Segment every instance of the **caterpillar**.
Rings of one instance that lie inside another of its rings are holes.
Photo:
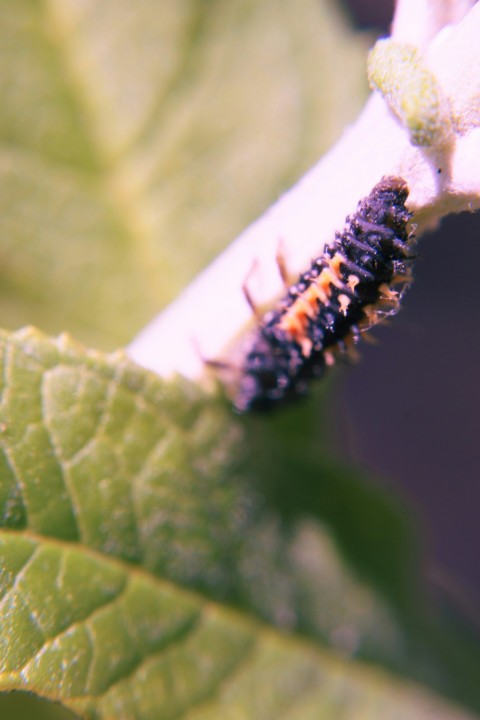
[[[335,234],[335,239],[299,278],[276,307],[260,320],[245,353],[235,391],[234,403],[238,412],[267,410],[302,397],[307,393],[309,381],[323,376],[339,355],[347,353],[359,340],[362,333],[386,317],[397,313],[401,299],[411,280],[410,266],[413,259],[411,252],[413,238],[406,227],[411,216],[406,207],[408,189],[405,181],[398,177],[384,177],[358,205],[355,213],[347,217],[343,231]]]

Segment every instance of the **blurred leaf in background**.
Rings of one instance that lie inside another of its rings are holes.
[[[132,366],[121,353],[87,352],[64,336],[56,341],[30,330],[0,336],[2,377],[0,481],[0,689],[28,689],[92,717],[269,719],[354,718],[466,718],[424,691],[388,675],[392,669],[478,709],[478,649],[426,610],[419,589],[410,528],[402,507],[332,458],[328,445],[328,387],[302,407],[269,419],[234,417],[229,407],[182,381],[168,384]],[[256,2],[83,0],[0,0],[1,72],[0,145],[0,312],[5,328],[33,323],[52,334],[66,329],[91,346],[110,350],[126,342],[240,231],[325,150],[355,116],[365,95],[365,37],[353,34],[335,3],[294,0]],[[0,696],[0,714],[21,715],[11,696]],[[385,666],[383,671],[368,668],[355,658]],[[37,711],[21,696],[27,718]]]
[[[335,3],[236,0],[226,3],[197,0],[155,1],[102,0],[44,0],[0,1],[1,76],[0,155],[1,210],[0,215],[0,313],[9,328],[32,322],[50,332],[69,331],[91,346],[110,349],[127,343],[195,274],[257,216],[337,138],[348,121],[353,120],[366,93],[364,59],[368,41],[349,32]]]

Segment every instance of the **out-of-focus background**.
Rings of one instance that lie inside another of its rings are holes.
[[[419,521],[428,575],[438,598],[450,598],[480,629],[480,563],[478,552],[480,545],[480,524],[477,517],[480,500],[480,442],[479,438],[480,388],[480,303],[477,288],[480,263],[480,215],[463,214],[447,218],[436,231],[421,239],[414,271],[415,282],[405,298],[402,310],[389,327],[380,328],[376,333],[379,342],[375,347],[364,344],[361,350],[362,362],[342,372],[342,401],[339,408],[337,444],[342,453],[400,491]],[[357,26],[386,35],[393,12],[392,0],[348,0],[347,4]]]

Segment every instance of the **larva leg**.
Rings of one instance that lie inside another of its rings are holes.
[[[288,290],[291,284],[288,271],[287,266],[284,241],[281,237],[278,242],[277,251],[275,257],[276,262],[279,273],[283,283],[286,290]]]
[[[258,262],[254,261],[242,285],[242,291],[244,295],[245,299],[249,306],[258,323],[260,323],[262,316],[262,312],[258,305],[256,304],[248,286],[249,280],[255,270]]]

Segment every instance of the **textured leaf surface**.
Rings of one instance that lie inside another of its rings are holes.
[[[358,718],[359,708],[366,718],[425,718],[427,713],[450,720],[468,717],[418,689],[276,631],[254,619],[252,612],[291,626],[311,623],[313,634],[337,636],[337,646],[347,651],[341,630],[358,648],[398,642],[400,629],[376,597],[342,570],[316,526],[304,526],[291,543],[249,486],[243,455],[244,428],[228,409],[186,384],[165,384],[133,366],[119,354],[109,357],[84,351],[65,336],[54,342],[32,330],[1,336],[2,386],[0,413],[2,445],[0,560],[0,690],[31,690],[91,718],[250,718]],[[302,611],[301,603],[314,596],[301,586],[307,576],[318,582],[318,603]],[[251,612],[232,611],[212,600],[222,596]],[[341,608],[337,598],[347,595]]]
[[[43,696],[63,699],[68,706],[89,717],[194,718],[242,718],[249,719],[358,717],[359,708],[364,717],[422,719],[430,712],[432,717],[459,720],[468,716],[447,708],[419,690],[395,682],[377,672],[357,668],[298,641],[289,640],[253,622],[187,594],[171,585],[75,548],[3,534],[0,539],[1,560],[4,568],[0,609],[4,632],[0,646],[1,667],[0,686],[39,690]],[[9,622],[16,628],[12,634]]]
[[[246,452],[249,442],[244,424],[225,406],[186,383],[165,383],[133,366],[120,352],[108,357],[95,352],[87,352],[64,336],[54,341],[29,328],[14,335],[2,334],[0,345],[2,396],[0,411],[2,479],[0,501],[0,520],[5,528],[74,543],[136,565],[179,584],[247,605],[262,604],[263,614],[272,619],[287,615],[287,624],[296,624],[296,600],[284,579],[291,575],[290,565],[304,567],[308,576],[309,556],[302,557],[303,546],[316,547],[319,557],[330,558],[325,577],[355,596],[354,582],[343,574],[330,543],[305,523],[286,544],[275,507],[269,511],[258,489],[259,479]]]
[[[333,3],[310,0],[203,2],[199,0],[101,0],[0,1],[0,40],[2,67],[0,82],[0,313],[10,327],[33,323],[55,334],[66,329],[95,347],[110,348],[126,343],[208,261],[330,145],[356,113],[366,92],[365,65],[366,42],[349,32]],[[342,60],[332,64],[331,53]]]

